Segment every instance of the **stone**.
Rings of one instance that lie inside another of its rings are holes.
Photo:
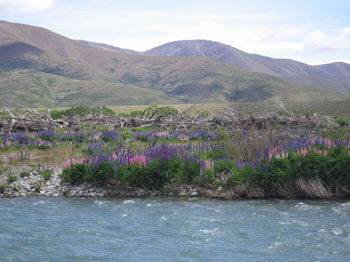
[[[197,191],[193,191],[191,194],[191,197],[197,197],[198,196],[198,192]]]

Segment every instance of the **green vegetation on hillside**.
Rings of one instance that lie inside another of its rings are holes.
[[[91,47],[79,41],[74,41],[41,28],[4,22],[0,22],[0,47],[7,52],[0,52],[0,104],[6,104],[20,103],[30,107],[61,107],[83,105],[95,106],[116,105],[199,103],[217,103],[241,101],[265,101],[279,96],[285,101],[310,101],[341,100],[345,97],[328,89],[294,83],[269,75],[245,71],[236,67],[208,57],[158,57],[131,55],[114,52]]]

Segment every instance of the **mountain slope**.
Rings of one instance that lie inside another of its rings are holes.
[[[252,72],[257,72],[281,77],[294,82],[322,86],[343,93],[350,93],[350,65],[345,63],[333,63],[324,65],[312,66],[303,63],[288,59],[275,59],[259,55],[247,53],[227,45],[212,41],[202,40],[189,40],[185,41],[177,41],[165,44],[142,53],[145,55],[156,56],[195,57],[212,57],[222,62],[234,65],[242,69]]]
[[[197,102],[260,101],[279,96],[287,100],[306,101],[332,99],[341,98],[327,89],[292,83],[274,76],[248,72],[210,57],[173,57],[141,55],[133,55],[92,47],[83,42],[69,39],[42,28],[5,22],[0,22],[0,102],[20,102],[24,100],[27,106],[67,106],[80,104],[99,105],[166,103]]]
[[[129,49],[125,49],[121,48],[106,44],[101,43],[97,43],[83,40],[78,40],[85,44],[92,47],[103,49],[108,51],[124,53],[127,54],[140,55],[143,53],[135,51]]]

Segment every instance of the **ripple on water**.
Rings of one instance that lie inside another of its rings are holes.
[[[304,227],[311,227],[309,226],[311,225],[306,222],[298,220],[292,220],[292,223],[296,225],[298,225]]]
[[[136,202],[133,200],[126,200],[122,203],[128,205],[129,204],[133,204]]]
[[[330,231],[335,235],[340,235],[344,232],[339,228],[334,228]]]
[[[284,243],[282,242],[275,242],[273,243],[267,247],[267,250],[270,251],[275,252],[283,247]]]
[[[302,202],[299,202],[298,204],[294,206],[296,209],[301,210],[307,210],[311,208],[311,206],[306,204]]]
[[[220,230],[219,228],[215,228],[213,229],[201,229],[200,232],[205,233],[203,234],[214,236],[220,235]]]
[[[346,214],[350,214],[350,202],[346,202],[346,203],[337,204],[336,206],[332,208],[332,212],[333,210],[335,214],[336,213],[341,214],[339,213]]]
[[[44,200],[41,200],[33,203],[34,206],[41,205],[45,205],[48,203]]]
[[[95,200],[94,203],[99,206],[102,206],[111,204],[111,201],[105,200]]]

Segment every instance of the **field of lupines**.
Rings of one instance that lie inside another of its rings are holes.
[[[162,190],[169,186],[180,186],[189,185],[214,190],[235,190],[242,197],[284,197],[288,198],[311,197],[350,196],[350,138],[347,134],[347,130],[284,130],[280,131],[268,130],[198,130],[186,131],[148,130],[133,130],[94,132],[80,131],[63,131],[59,132],[45,131],[34,133],[23,133],[1,134],[0,139],[0,176],[7,176],[7,182],[11,183],[19,173],[32,170],[50,170],[51,165],[60,165],[63,170],[61,177],[63,181],[76,186],[86,181],[100,186],[109,185],[125,185],[136,188],[145,188],[153,190]],[[28,170],[22,170],[26,163]],[[53,163],[50,158],[57,158]]]

